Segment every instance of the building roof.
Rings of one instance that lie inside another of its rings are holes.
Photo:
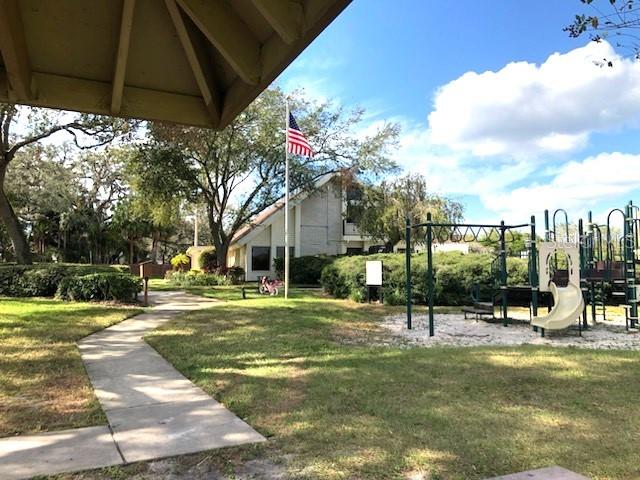
[[[262,211],[247,224],[237,231],[232,240],[231,244],[246,244],[257,230],[261,226],[265,226],[272,223],[280,212],[284,213],[284,196]],[[339,174],[339,172],[333,172],[321,176],[316,182],[312,192],[317,190],[325,185]],[[290,205],[298,204],[309,196],[311,192],[304,191],[294,195],[290,199]]]
[[[0,101],[93,113],[180,123],[204,127],[224,128],[304,50],[351,1],[344,0],[92,0],[0,0]]]

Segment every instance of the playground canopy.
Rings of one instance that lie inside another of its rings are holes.
[[[173,122],[220,129],[226,126],[304,50],[351,1],[347,0],[44,0],[0,0],[0,101],[92,113]]]

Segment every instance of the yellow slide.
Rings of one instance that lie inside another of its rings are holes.
[[[582,313],[584,308],[584,302],[582,293],[580,287],[570,282],[567,287],[558,287],[551,281],[550,288],[554,301],[554,305],[550,312],[546,315],[533,317],[530,325],[552,330],[558,330],[567,328],[576,322]]]

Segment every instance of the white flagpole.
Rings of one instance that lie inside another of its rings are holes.
[[[198,242],[199,238],[199,233],[198,212],[198,208],[196,205],[194,212],[194,247],[198,247],[199,246]]]
[[[284,231],[285,254],[284,271],[284,296],[286,300],[288,298],[289,280],[289,265],[290,261],[289,246],[289,154],[288,152],[289,136],[288,132],[289,128],[289,107],[288,100],[286,100],[285,131],[285,209],[284,220],[285,224]]]

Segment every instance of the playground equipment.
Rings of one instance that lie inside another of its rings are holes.
[[[545,329],[566,329],[579,320],[583,312],[584,306],[584,301],[581,290],[579,286],[571,283],[566,287],[557,287],[555,283],[551,282],[549,287],[554,299],[554,305],[550,312],[546,315],[533,317],[531,321],[532,326],[542,328],[543,335]]]
[[[427,213],[427,223],[411,224],[410,219],[406,219],[406,267],[407,313],[407,328],[412,329],[412,306],[411,257],[412,231],[418,229],[424,229],[426,239],[427,263],[427,293],[429,336],[433,336],[435,332],[434,321],[434,288],[435,280],[433,270],[433,241],[476,242],[483,238],[491,238],[496,235],[499,246],[499,252],[494,262],[497,266],[497,277],[500,296],[500,305],[502,322],[506,326],[509,322],[508,311],[510,290],[507,280],[507,264],[506,237],[514,230],[526,227],[530,228],[531,238],[536,238],[535,227],[535,217],[531,216],[531,223],[515,225],[506,225],[503,220],[498,224],[462,224],[433,222],[431,214]],[[537,258],[535,242],[529,242],[529,277],[530,285],[516,288],[530,292],[532,314],[537,316],[538,300],[538,282],[537,267],[532,260]]]
[[[540,291],[550,291],[553,298],[553,307],[545,316],[534,316],[531,320],[531,326],[540,327],[543,335],[545,329],[566,329],[580,319],[584,310],[584,302],[583,295],[580,285],[580,262],[579,245],[571,243],[551,242],[539,242],[538,249],[538,255],[540,278]],[[557,255],[559,251],[565,255],[567,264],[566,273],[566,286],[559,287],[554,280],[557,275]],[[565,234],[568,241],[568,227]]]
[[[618,208],[611,210],[607,216],[606,224],[599,225],[593,221],[592,213],[588,212],[588,223],[586,232],[581,219],[578,226],[581,249],[582,268],[581,279],[583,292],[591,307],[591,318],[594,323],[600,318],[605,321],[607,315],[606,306],[608,301],[619,304],[625,311],[625,322],[627,330],[638,327],[638,302],[639,294],[636,279],[636,265],[640,263],[638,246],[639,238],[640,219],[638,215],[638,208],[630,201],[623,210]],[[622,233],[617,239],[614,235],[611,221],[613,215],[620,215],[622,220]],[[583,317],[585,324],[587,316],[585,311]],[[603,229],[607,233],[603,236]]]
[[[613,209],[608,214],[606,224],[597,225],[589,211],[587,230],[579,219],[576,235],[571,238],[567,211],[560,209],[555,210],[550,220],[549,212],[545,210],[545,226],[544,241],[537,238],[535,216],[531,217],[530,223],[515,225],[470,224],[436,223],[428,213],[426,223],[411,224],[410,219],[406,220],[407,322],[407,328],[412,329],[412,311],[411,256],[412,232],[418,230],[424,233],[427,255],[427,298],[429,335],[434,336],[434,298],[433,241],[476,242],[481,238],[497,237],[499,248],[498,254],[492,265],[499,294],[500,317],[504,326],[509,324],[508,308],[515,297],[526,298],[530,308],[531,324],[534,330],[557,329],[567,328],[576,322],[580,333],[589,327],[587,305],[591,306],[591,320],[595,323],[599,317],[606,320],[606,304],[617,303],[624,308],[626,330],[638,328],[638,300],[640,293],[636,280],[636,265],[640,263],[639,239],[640,235],[640,209],[630,201],[623,209]],[[507,285],[506,238],[514,229],[529,228],[530,239],[527,245],[529,284],[517,286]],[[465,313],[493,316],[494,302],[481,302],[473,294],[474,307],[465,308]],[[622,235],[616,239],[611,223],[612,215],[622,215]],[[550,294],[554,304],[548,303],[548,314],[538,317],[539,302]],[[564,228],[559,231],[558,214],[563,214]],[[566,264],[561,265],[558,260],[559,253],[566,257]]]

